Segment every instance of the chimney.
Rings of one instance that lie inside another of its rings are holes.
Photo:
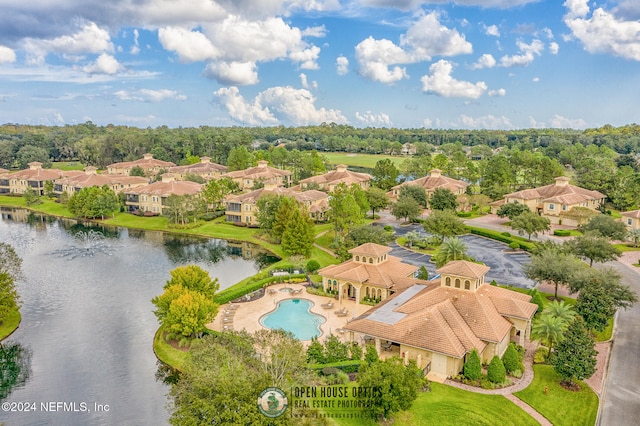
[[[258,167],[261,168],[266,168],[268,164],[268,161],[264,160],[260,160],[259,162],[258,160]]]
[[[205,157],[201,157],[200,162],[206,164],[210,163],[210,157],[204,156]]]
[[[42,169],[42,163],[40,162],[34,161],[36,162],[32,162],[28,163],[29,169],[32,170],[37,170]]]
[[[554,179],[555,181],[555,185],[558,186],[567,186],[569,183],[570,179],[566,177],[562,176]]]
[[[269,183],[265,183],[263,187],[265,191],[273,191],[279,186],[275,183],[271,183],[273,182]]]
[[[429,174],[431,176],[429,177],[437,178],[441,177],[441,175],[442,171],[439,169],[432,169]]]
[[[153,159],[153,154],[149,153],[145,153],[147,154],[143,154],[143,159],[147,160],[152,159]]]
[[[84,168],[85,174],[90,175],[95,174],[93,175],[97,174],[97,168],[93,166],[88,166]]]
[[[348,166],[344,164],[339,164],[341,165],[337,165],[336,170],[338,172],[344,172],[346,171]]]

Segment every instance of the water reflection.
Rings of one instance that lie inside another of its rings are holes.
[[[157,368],[155,376],[156,380],[160,381],[166,385],[172,385],[177,383],[180,377],[180,371],[158,360],[157,364]]]
[[[0,400],[5,399],[11,393],[13,389],[24,384],[31,374],[31,351],[18,343],[8,342],[10,343],[0,344]]]

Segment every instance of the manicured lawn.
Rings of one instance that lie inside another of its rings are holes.
[[[585,383],[580,383],[581,391],[575,392],[566,390],[559,385],[561,378],[554,370],[552,366],[546,365],[534,365],[534,379],[530,386],[524,390],[514,394],[542,414],[554,425],[591,426],[595,424],[599,401],[597,396]],[[547,394],[544,389],[548,389]]]
[[[66,170],[64,171],[75,170],[84,170],[85,166],[85,165],[78,161],[72,161],[70,162],[53,162],[51,168],[53,169]]]
[[[436,253],[437,249],[438,248],[428,249],[430,250],[425,249],[421,249],[414,245],[410,248],[406,246],[407,242],[407,238],[405,237],[401,237],[397,239],[396,238],[396,243],[400,246],[416,252],[432,256]]]
[[[517,406],[501,395],[487,395],[470,392],[437,383],[431,383],[431,392],[420,393],[410,410],[395,415],[394,426],[447,425],[457,426],[466,425],[512,425],[516,426],[525,425],[538,425],[536,421]],[[378,424],[371,421],[367,422],[362,419],[341,419],[335,422],[343,426],[370,425]]]
[[[624,243],[620,244],[613,244],[616,248],[622,252],[635,251],[640,251],[640,247],[635,247],[633,244],[629,243]]]
[[[157,331],[154,337],[153,349],[158,359],[168,365],[179,370],[183,368],[190,354],[189,352],[179,350],[174,348],[165,341],[162,337],[164,333],[164,328],[160,327]]]
[[[42,203],[28,207],[24,204],[24,197],[0,196],[0,205],[10,207],[26,208],[35,211],[51,215],[70,218],[74,217],[67,209],[65,205],[41,197]]]
[[[20,323],[21,319],[21,315],[18,308],[12,311],[7,313],[5,319],[0,326],[0,342],[12,333],[17,329]]]
[[[374,168],[376,163],[380,160],[389,158],[398,168],[407,157],[402,157],[373,154],[360,154],[336,152],[322,153],[322,155],[327,158],[328,162],[333,165],[344,164],[351,166]]]

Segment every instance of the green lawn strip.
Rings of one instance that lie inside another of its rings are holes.
[[[154,337],[153,348],[157,358],[164,363],[176,369],[181,370],[184,366],[191,355],[188,351],[182,351],[175,348],[165,341],[163,337],[165,331],[162,325],[156,332]]]
[[[593,331],[594,335],[594,338],[596,342],[604,342],[610,340],[612,337],[613,330],[614,320],[613,318],[610,318],[607,325],[603,331],[601,332]]]
[[[334,250],[331,246],[333,243],[335,239],[335,232],[331,230],[316,238],[315,239],[315,243],[322,247],[327,248],[325,249]]]
[[[373,169],[378,161],[385,159],[390,159],[398,168],[407,157],[398,157],[386,155],[370,154],[357,154],[337,152],[330,152],[321,154],[328,159],[328,163],[333,165],[344,164],[350,166],[363,167]]]
[[[42,203],[30,206],[26,206],[23,197],[4,196],[0,196],[0,205],[7,207],[23,208],[31,211],[38,212],[54,216],[70,218],[74,217],[67,209],[65,205],[47,199],[43,197],[41,199]]]
[[[21,315],[18,307],[8,312],[4,320],[0,325],[0,342],[12,334],[18,327],[21,321]]]
[[[560,386],[561,376],[549,365],[534,365],[534,380],[527,388],[522,391],[513,394],[535,409],[556,426],[567,425],[577,426],[581,425],[590,426],[594,425],[596,420],[599,402],[597,395],[584,383],[580,383],[581,391],[577,392],[566,390]]]
[[[475,227],[467,225],[467,228],[471,234],[477,235],[488,238],[492,239],[509,244],[513,242],[517,242],[523,250],[529,251],[533,249],[535,245],[533,241],[530,241],[523,237],[513,235],[507,236],[501,232],[484,228]]]
[[[636,247],[629,243],[622,243],[620,244],[613,244],[616,248],[622,252],[636,251],[640,251],[640,247]]]
[[[431,392],[421,392],[409,410],[394,415],[393,426],[448,425],[456,426],[463,425],[512,425],[516,426],[525,425],[538,425],[536,421],[523,410],[501,395],[488,395],[471,392],[432,382],[431,387]],[[335,419],[336,424],[345,426],[358,425],[376,425],[376,422],[359,419]],[[324,412],[331,413],[331,409]]]
[[[78,161],[72,161],[70,162],[53,162],[51,166],[52,169],[65,170],[63,171],[78,170],[84,170],[85,166],[85,165]]]

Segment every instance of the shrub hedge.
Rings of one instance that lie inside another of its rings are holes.
[[[512,236],[507,232],[502,233],[497,231],[481,228],[467,226],[470,233],[476,235],[496,240],[507,244],[511,244],[513,242],[517,242],[522,249],[529,251],[534,248],[534,243],[526,240],[522,238]]]
[[[557,236],[561,236],[563,237],[572,235],[570,230],[566,230],[558,229],[556,230],[554,230],[554,235]]]
[[[215,302],[219,304],[223,304],[236,299],[254,291],[261,289],[267,284],[278,282],[284,277],[277,276],[273,277],[269,277],[255,281],[251,281],[239,286],[234,286],[224,290],[217,294],[214,298]],[[305,274],[299,274],[287,276],[287,278],[298,279],[307,277]]]
[[[313,370],[317,372],[322,372],[326,368],[334,368],[342,371],[345,373],[353,373],[358,371],[361,364],[365,361],[359,360],[347,360],[333,363],[321,364],[309,364],[308,367]]]

